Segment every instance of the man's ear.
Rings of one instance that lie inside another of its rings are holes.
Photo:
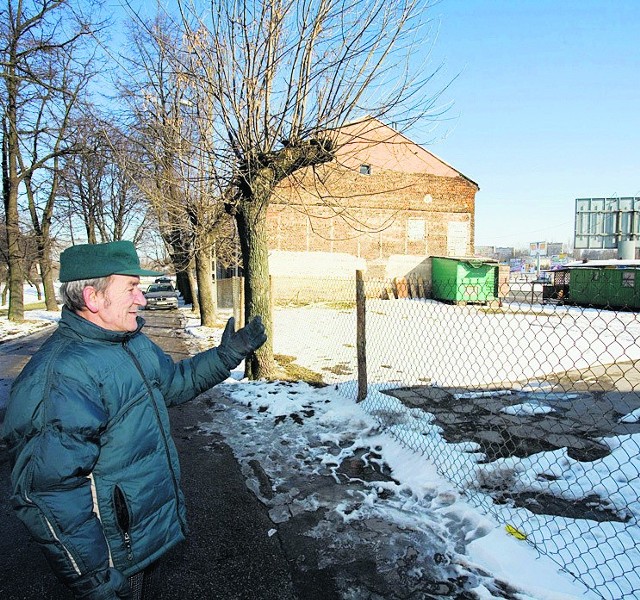
[[[82,293],[86,308],[93,313],[98,313],[99,307],[96,289],[92,286],[84,287]]]

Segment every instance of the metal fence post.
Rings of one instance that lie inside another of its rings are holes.
[[[367,394],[367,375],[366,352],[366,297],[363,278],[363,271],[357,269],[356,274],[356,315],[357,319],[356,336],[356,340],[358,371],[358,383],[357,402],[360,402],[366,398]]]

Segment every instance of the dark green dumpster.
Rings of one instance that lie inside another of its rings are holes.
[[[497,287],[498,265],[497,261],[490,259],[470,257],[432,257],[432,293],[434,299],[459,303],[486,303],[497,299],[496,291]]]
[[[570,269],[570,293],[571,301],[577,304],[585,306],[594,306],[614,308],[623,308],[637,310],[640,306],[640,270],[637,264],[622,264],[614,266],[607,265],[590,267],[587,262],[587,266],[579,266]]]

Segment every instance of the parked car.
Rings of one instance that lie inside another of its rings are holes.
[[[171,279],[169,277],[165,276],[162,276],[155,279],[155,283],[168,283],[172,284],[173,283]]]
[[[175,289],[171,283],[155,283],[148,286],[147,290],[143,293],[147,301],[146,310],[158,309],[178,309],[178,302],[179,292]]]

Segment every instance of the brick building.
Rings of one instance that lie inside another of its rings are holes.
[[[271,251],[341,253],[367,260],[367,270],[378,272],[389,262],[390,257],[400,255],[417,257],[438,256],[469,256],[473,252],[475,195],[479,188],[477,184],[446,163],[379,120],[368,118],[345,126],[338,135],[338,148],[336,161],[310,169],[303,169],[280,185],[270,204],[267,215],[269,242]]]

